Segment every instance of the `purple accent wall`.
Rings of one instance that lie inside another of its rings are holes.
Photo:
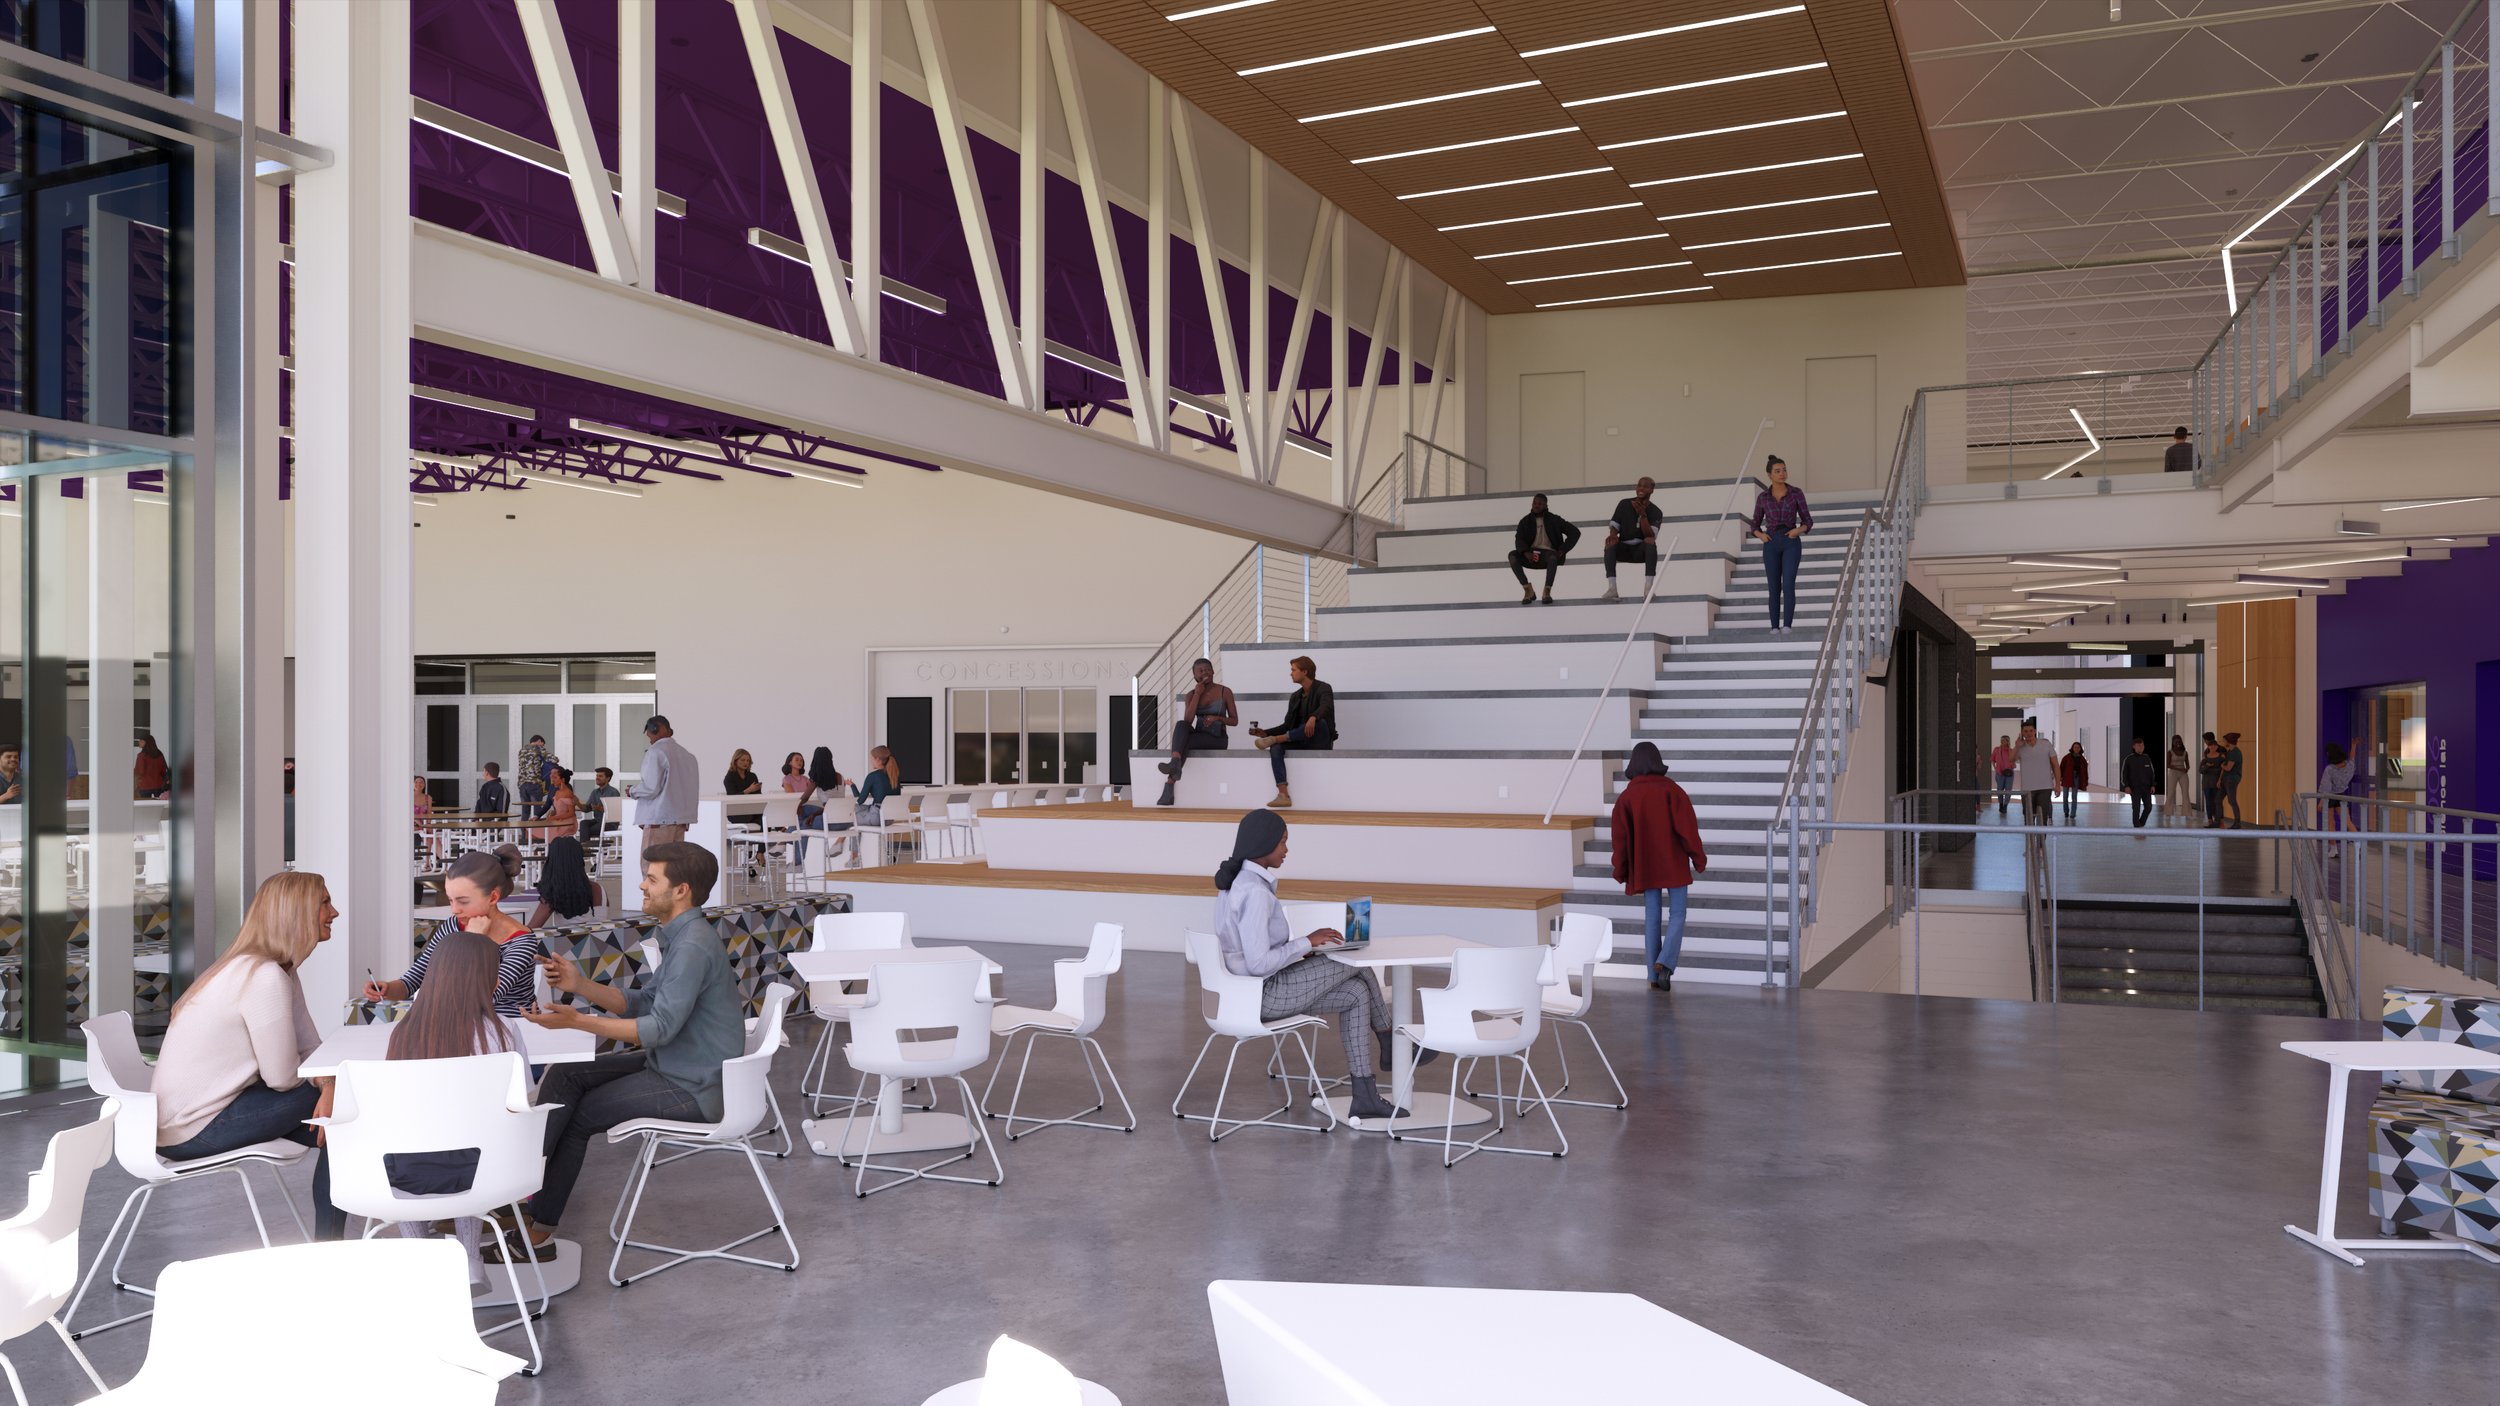
[[[2490,732],[2500,717],[2500,698],[2486,696],[2500,676],[2500,612],[2489,607],[2500,598],[2500,547],[2460,550],[2448,560],[2408,562],[2399,577],[2354,579],[2343,596],[2323,596],[2318,603],[2317,676],[2320,742],[2349,742],[2351,691],[2384,684],[2424,682],[2431,757],[2426,791],[2435,802],[2462,809],[2500,811],[2500,732]],[[2322,758],[2307,759],[2305,785],[2313,783]],[[2490,749],[2478,748],[2478,733],[2493,736]]]

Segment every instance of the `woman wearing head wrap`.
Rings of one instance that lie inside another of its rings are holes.
[[[1613,875],[1627,893],[1645,896],[1645,957],[1654,989],[1667,990],[1679,958],[1688,889],[1696,871],[1706,870],[1707,861],[1694,808],[1687,793],[1670,778],[1656,744],[1644,741],[1635,746],[1626,768],[1627,785],[1612,807]],[[1662,905],[1666,911],[1665,931],[1661,931]]]
[[[1352,1116],[1370,1118],[1395,1116],[1377,1089],[1377,1069],[1391,1057],[1391,1018],[1376,982],[1361,970],[1314,954],[1344,940],[1334,928],[1315,932],[1308,939],[1293,937],[1276,894],[1274,873],[1287,855],[1287,826],[1273,810],[1257,810],[1241,818],[1231,856],[1217,870],[1216,932],[1228,971],[1263,979],[1262,1019],[1273,1020],[1297,1014],[1335,1014],[1350,1076]],[[1429,1062],[1433,1052],[1423,1051],[1417,1063]]]

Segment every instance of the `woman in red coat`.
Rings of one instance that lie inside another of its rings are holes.
[[[1635,745],[1626,769],[1627,785],[1612,807],[1613,876],[1630,893],[1645,895],[1645,956],[1654,989],[1668,990],[1680,953],[1688,887],[1696,872],[1706,870],[1707,861],[1693,804],[1684,789],[1668,778],[1666,766],[1656,744],[1644,741]],[[1661,929],[1662,905],[1666,911],[1663,938]]]

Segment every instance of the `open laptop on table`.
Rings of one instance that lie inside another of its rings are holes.
[[[1341,944],[1328,950],[1333,952],[1363,949],[1371,944],[1372,936],[1372,899],[1367,896],[1348,900],[1340,930],[1343,940]]]

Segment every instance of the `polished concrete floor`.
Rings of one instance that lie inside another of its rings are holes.
[[[1202,1031],[1177,957],[1132,954],[1104,1038],[1143,1120],[1134,1137],[1057,1128],[1006,1146],[1005,1187],[912,1186],[859,1202],[835,1164],[804,1154],[772,1168],[807,1258],[795,1276],[724,1265],[690,1265],[620,1293],[594,1278],[549,1315],[550,1372],[505,1386],[504,1402],[810,1401],[906,1406],[977,1371],[987,1342],[1004,1331],[1040,1345],[1137,1406],[1223,1400],[1204,1287],[1220,1276],[1631,1291],[1870,1403],[2363,1403],[2494,1400],[2500,1271],[2456,1257],[2385,1258],[2352,1269],[2282,1234],[2313,1213],[2325,1073],[2275,1045],[2346,1032],[2320,1020],[1723,987],[1605,989],[1595,1020],[1635,1100],[1629,1113],[1566,1108],[1567,1160],[1479,1157],[1447,1172],[1424,1146],[1249,1130],[1214,1146],[1166,1109]],[[716,1156],[662,1171],[646,1210],[648,1230],[672,1239],[727,1238],[761,1215],[742,1167]],[[137,1261],[241,1248],[251,1233],[230,1185],[164,1194]],[[14,1187],[50,1132],[94,1108],[43,1100],[0,1118],[0,1177]],[[9,1345],[38,1403],[85,1397],[58,1345],[45,1333]],[[596,1237],[621,1177],[623,1157],[598,1148],[573,1227]],[[1009,999],[1047,1002],[1050,948],[1000,948]],[[147,1329],[133,1326],[90,1341],[109,1382],[136,1370]],[[1421,1344],[1381,1341],[1379,1352],[1569,1353],[1567,1342]],[[1072,1104],[1084,1078],[1073,1063],[1036,1067],[1037,1101]],[[353,1399],[288,1377],[280,1322],[263,1351],[273,1391]],[[2365,1233],[2358,1135],[2346,1138],[2345,1232]],[[89,1226],[106,1225],[131,1182],[108,1168],[89,1197]],[[1661,1358],[1653,1401],[1678,1402],[1675,1361]],[[1576,1055],[1574,1094],[1593,1093],[1593,1071]],[[779,1073],[786,1102],[800,1063],[795,1050]]]

